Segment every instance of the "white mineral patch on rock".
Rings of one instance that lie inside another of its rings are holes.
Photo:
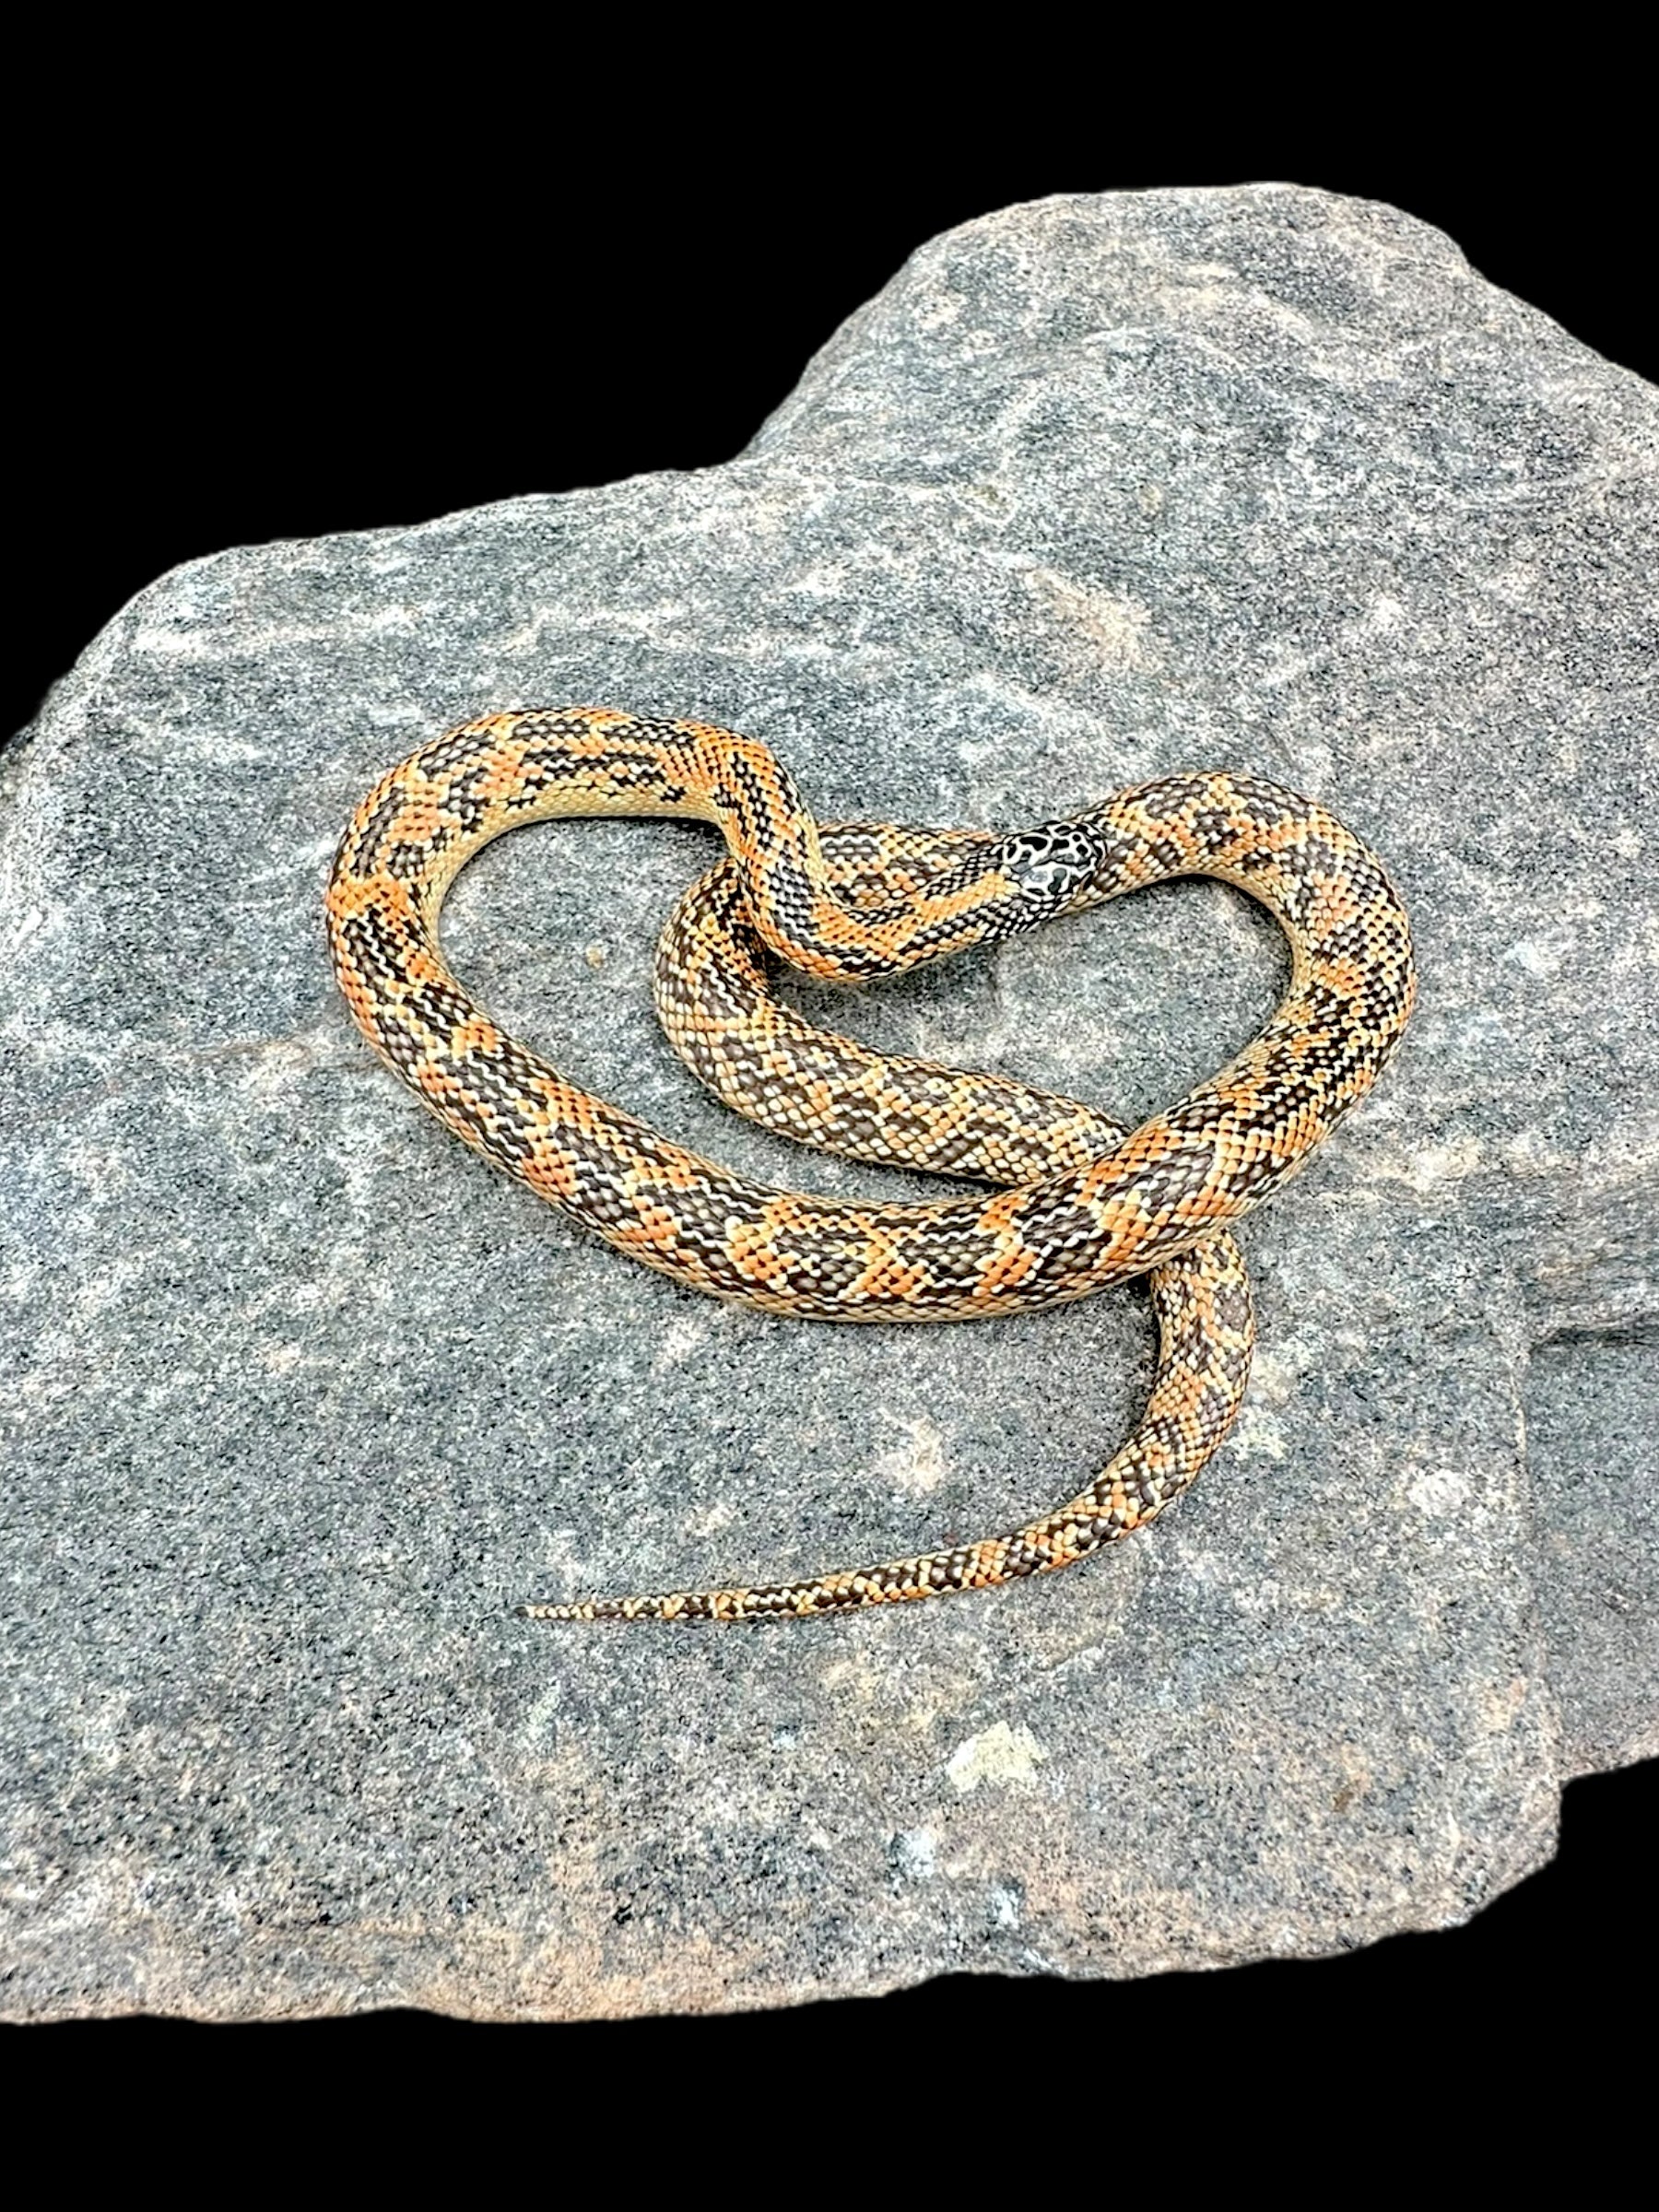
[[[1048,1754],[1028,1728],[1013,1728],[1001,1720],[982,1734],[966,1739],[952,1754],[945,1768],[952,1787],[964,1795],[982,1786],[1004,1787],[1030,1783]]]

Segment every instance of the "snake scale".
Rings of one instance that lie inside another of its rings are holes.
[[[453,1132],[621,1251],[688,1286],[775,1313],[830,1322],[978,1319],[1048,1307],[1147,1272],[1160,1334],[1153,1390],[1134,1435],[1082,1493],[1023,1529],[947,1550],[773,1585],[525,1605],[536,1619],[744,1619],[818,1614],[990,1585],[1068,1565],[1143,1525],[1188,1486],[1232,1425],[1243,1395],[1254,1335],[1248,1281],[1230,1227],[1278,1188],[1371,1087],[1395,1049],[1416,995],[1410,927],[1382,864],[1320,805],[1261,778],[1221,771],[1171,774],[1119,793],[1074,818],[1009,834],[815,823],[787,771],[762,743],[703,724],[574,708],[492,714],[441,735],[389,771],[358,807],[338,851],[325,900],[333,968],[357,1022],[383,1059]],[[1276,915],[1293,950],[1290,987],[1264,1031],[1215,1077],[1136,1128],[1007,1079],[880,1053],[810,1026],[772,996],[767,960],[845,983],[892,974],[1168,878],[1195,874],[1237,885]],[[655,995],[668,1038],[699,1077],[735,1109],[798,1141],[848,1156],[979,1179],[998,1188],[927,1204],[865,1203],[774,1190],[720,1169],[577,1087],[488,1018],[445,966],[436,931],[444,892],[467,859],[503,830],[540,818],[594,815],[697,817],[721,829],[729,853],[675,909],[659,944]]]

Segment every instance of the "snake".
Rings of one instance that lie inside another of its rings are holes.
[[[1066,1567],[1144,1527],[1188,1488],[1234,1425],[1246,1388],[1255,1334],[1250,1284],[1233,1228],[1296,1172],[1371,1087],[1395,1051],[1416,999],[1417,972],[1406,911],[1381,859],[1325,806],[1267,779],[1223,769],[1171,773],[1131,786],[1073,816],[1010,832],[815,820],[788,769],[764,742],[710,724],[576,706],[488,713],[431,739],[384,774],[352,814],[324,897],[332,969],[354,1019],[382,1059],[454,1135],[620,1252],[689,1288],[773,1314],[835,1324],[962,1321],[1043,1310],[1145,1274],[1159,1332],[1151,1391],[1133,1434],[1079,1495],[1008,1534],[873,1565],[764,1584],[531,1602],[516,1609],[532,1620],[748,1620],[809,1617],[984,1588]],[[1010,1077],[882,1053],[809,1023],[776,995],[778,964],[827,982],[857,985],[1022,933],[1159,881],[1192,875],[1230,883],[1267,908],[1289,940],[1290,982],[1265,1028],[1220,1072],[1136,1126]],[[570,1080],[485,1013],[446,965],[437,926],[445,893],[466,861],[505,830],[540,819],[592,816],[686,817],[715,826],[726,851],[672,912],[657,947],[653,994],[668,1041],[700,1080],[734,1109],[800,1143],[856,1159],[915,1168],[991,1186],[925,1202],[865,1201],[778,1189],[714,1165]]]

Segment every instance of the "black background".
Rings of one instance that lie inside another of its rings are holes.
[[[254,56],[204,96],[104,82],[115,118],[99,132],[67,130],[49,84],[13,147],[13,612],[1,727],[14,730],[123,600],[171,564],[231,544],[406,522],[488,500],[727,460],[793,386],[810,353],[930,235],[994,207],[1052,193],[1284,179],[1388,201],[1449,231],[1480,270],[1622,364],[1659,376],[1651,308],[1653,194],[1637,152],[1634,65],[1587,18],[1531,74],[1499,73],[1489,55],[1455,72],[1430,39],[1287,76],[1276,50],[1201,51],[1189,37],[1086,62],[1009,29],[981,71],[899,84],[878,52],[806,101],[816,61],[747,92],[656,80],[647,92],[625,53],[580,82],[548,41],[523,51],[465,41],[414,87],[361,76],[341,88],[327,53]],[[6,2039],[8,2059],[134,2081],[142,2063],[200,2082],[209,2046],[233,2045],[260,2081],[354,2078],[391,2055],[414,2085],[498,2070],[509,2103],[537,2067],[593,2061],[669,2109],[687,2065],[722,2068],[735,2145],[757,2125],[741,2087],[762,2064],[805,2066],[799,2110],[818,2110],[824,2068],[868,2105],[896,2096],[903,2053],[956,2060],[966,2120],[1072,2080],[1069,2120],[1088,2131],[1182,2093],[1206,2112],[1242,2071],[1266,2100],[1244,2130],[1284,2124],[1286,2084],[1314,2087],[1387,2136],[1497,2057],[1528,2127],[1614,2095],[1626,2039],[1611,2023],[1651,1981],[1659,1944],[1651,1874],[1659,1767],[1572,1784],[1559,1860],[1459,1930],[1395,1939],[1347,1958],[1124,1985],[950,1979],[891,1998],[747,2018],[502,2030],[408,2014],[221,2033],[164,2021],[73,2023]],[[551,2076],[512,2124],[548,2108]]]

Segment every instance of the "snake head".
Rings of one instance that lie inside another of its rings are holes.
[[[1065,912],[1091,885],[1107,856],[1106,840],[1088,824],[1073,820],[1052,822],[1000,839],[990,858],[991,865],[1016,886],[1023,903],[1017,925],[1022,929]]]

